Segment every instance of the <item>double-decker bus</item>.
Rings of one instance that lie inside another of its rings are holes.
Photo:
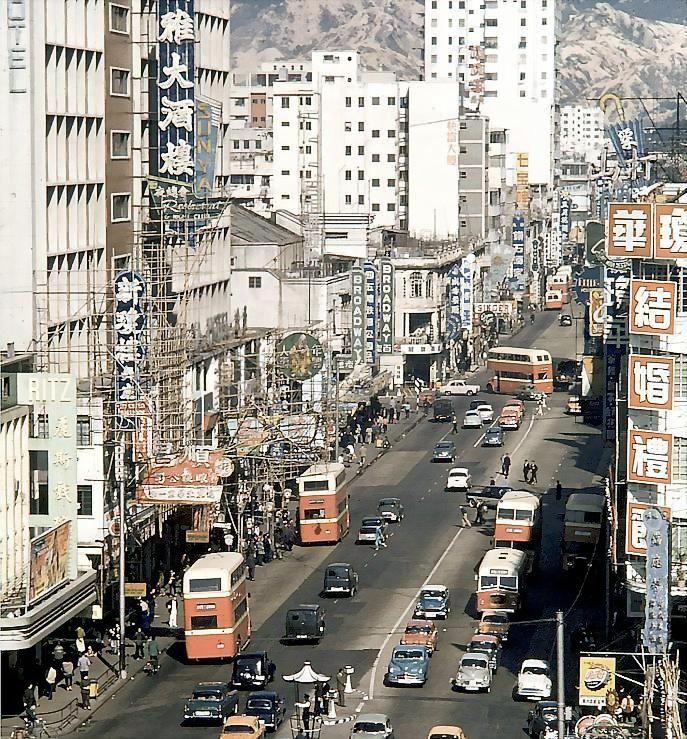
[[[563,550],[563,569],[567,571],[572,570],[577,566],[587,564],[593,555],[600,537],[601,533],[605,503],[604,495],[585,493],[571,493],[566,501],[564,525]]]
[[[539,544],[541,529],[541,510],[539,496],[524,490],[513,490],[505,493],[497,505],[495,523],[494,546],[518,549],[525,551],[535,552]]]
[[[243,555],[233,552],[220,552],[204,555],[186,570],[183,579],[183,599],[185,640],[187,657],[192,660],[232,658],[249,642],[251,631],[246,586],[245,565]]]
[[[521,607],[530,566],[530,558],[527,553],[518,549],[500,547],[487,551],[478,567],[477,580],[476,605],[478,611],[482,612],[488,610],[515,613]]]
[[[544,310],[560,310],[563,306],[563,291],[557,287],[547,288],[545,293],[544,304]]]
[[[349,531],[349,514],[348,495],[345,484],[345,466],[340,463],[323,463],[310,466],[297,480],[299,497],[298,506],[298,519],[299,537],[302,544],[326,544],[335,543],[342,539]]]
[[[490,349],[487,356],[487,369],[491,372],[491,376],[486,385],[487,391],[509,394],[515,393],[527,386],[533,386],[537,392],[549,394],[553,392],[553,365],[550,353],[545,350],[503,346]]]

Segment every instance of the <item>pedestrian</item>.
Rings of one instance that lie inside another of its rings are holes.
[[[369,445],[370,444],[372,444],[373,440],[373,426],[371,425],[369,426],[368,426],[365,432],[365,443]]]
[[[266,532],[263,536],[263,543],[265,554],[265,562],[267,563],[271,562],[273,558],[273,554],[272,545],[268,534]]]
[[[255,542],[255,558],[257,566],[263,566],[264,562],[265,551],[264,546],[264,542],[260,536],[257,536]]]
[[[360,424],[357,424],[355,430],[355,434],[356,442],[358,443],[362,443],[363,439],[362,429],[361,428]]]
[[[510,457],[507,453],[503,455],[501,462],[501,472],[505,479],[507,479],[509,474],[509,470],[511,465],[511,461]]]
[[[88,679],[91,663],[90,659],[85,653],[79,656],[78,663],[78,667],[80,674],[82,684]]]
[[[455,412],[452,412],[451,419],[452,425],[452,429],[451,433],[455,435],[458,431],[458,420],[456,415]]]
[[[493,478],[490,478],[490,482],[489,485],[493,487],[494,486],[496,485],[495,478],[491,477]]]
[[[143,659],[144,655],[145,636],[141,628],[138,627],[134,635],[134,643],[135,647],[134,660]]]
[[[411,408],[410,404],[407,400],[403,405],[403,410],[405,414],[405,419],[409,419],[410,412]]]
[[[178,626],[178,606],[176,598],[171,598],[166,604],[168,612],[168,624],[171,629],[176,629]]]
[[[465,528],[471,528],[472,525],[469,519],[466,507],[461,505],[459,508],[459,511],[461,515],[461,525]]]
[[[52,700],[56,682],[57,680],[57,672],[54,666],[52,664],[47,670],[45,679],[46,685],[45,693],[49,700]]]
[[[255,580],[255,574],[256,560],[253,548],[250,546],[246,554],[246,565],[248,573],[248,580],[252,581]]]
[[[283,558],[283,554],[282,550],[284,545],[284,532],[283,528],[281,524],[277,524],[274,531],[274,548],[275,558],[279,560]]]
[[[375,551],[378,551],[382,547],[386,548],[387,546],[384,535],[382,531],[381,527],[377,527],[375,531]]]
[[[525,459],[523,465],[523,479],[526,483],[529,482],[529,460]]]
[[[556,500],[559,501],[562,499],[562,486],[560,480],[557,480],[556,485],[555,493],[556,497]]]
[[[630,723],[634,720],[635,706],[635,702],[631,694],[628,692],[623,697],[621,701],[620,706],[623,722]]]
[[[90,709],[90,687],[86,681],[82,680],[80,683],[80,691],[82,704],[82,708],[87,710]]]
[[[487,506],[486,504],[481,504],[478,508],[475,519],[475,525],[480,525],[484,524],[486,520]]]
[[[157,672],[159,664],[159,656],[160,652],[158,643],[154,634],[152,634],[148,641],[147,646],[149,659],[151,664],[153,671]]]
[[[72,683],[73,681],[74,665],[70,658],[65,657],[61,663],[61,667],[64,679],[64,686],[67,691],[72,691]]]
[[[537,477],[538,467],[534,461],[533,460],[530,466],[530,484],[534,484],[538,482]]]
[[[346,674],[344,668],[340,668],[337,673],[336,677],[336,681],[338,697],[338,706],[345,707],[346,703],[345,698]]]
[[[308,731],[310,727],[310,723],[312,708],[312,702],[310,696],[307,694],[305,694],[302,702],[294,704],[295,706],[301,709],[301,720],[304,731]]]
[[[65,655],[65,651],[63,645],[58,641],[53,650],[52,656],[55,663],[58,664],[63,660]]]
[[[165,579],[164,570],[160,570],[158,575],[156,589],[158,592],[162,592],[164,588]]]
[[[79,655],[86,651],[85,637],[85,633],[84,629],[79,625],[76,630],[75,646],[76,650]]]
[[[29,683],[25,689],[22,698],[24,709],[27,711],[36,707],[35,687],[33,683]]]
[[[366,445],[362,444],[359,450],[359,469],[363,468],[366,462],[367,450]]]
[[[109,649],[108,651],[112,654],[118,654],[119,652],[120,633],[119,628],[118,624],[110,628],[108,632],[109,636]]]

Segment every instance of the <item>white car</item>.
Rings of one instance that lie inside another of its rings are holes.
[[[482,428],[482,418],[480,414],[476,409],[472,411],[467,411],[464,416],[462,426],[464,428]]]
[[[494,410],[490,404],[481,404],[476,409],[478,413],[479,413],[483,423],[492,423],[494,419]]]
[[[455,467],[449,471],[445,489],[448,490],[462,490],[466,491],[470,489],[472,484],[471,476],[467,468],[459,467]]]
[[[447,383],[439,388],[439,393],[447,395],[465,395],[470,396],[478,394],[480,391],[480,385],[467,383],[465,380],[451,380]]]
[[[384,714],[360,714],[355,718],[350,735],[350,739],[362,739],[366,738],[381,739],[393,739],[393,729],[389,718]]]
[[[548,662],[540,659],[527,659],[523,661],[517,679],[517,683],[514,690],[514,697],[526,700],[545,700],[551,697],[552,684]]]

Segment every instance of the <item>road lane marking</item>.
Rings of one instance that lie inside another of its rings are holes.
[[[511,454],[515,455],[519,449],[527,438],[528,435],[532,428],[535,418],[534,414],[531,418],[529,426],[527,430]]]
[[[449,543],[440,557],[399,618],[385,638],[379,650],[372,667],[370,682],[370,687],[368,692],[369,700],[373,700],[374,695],[376,675],[380,659],[389,642],[407,617],[409,612],[413,607],[422,589],[430,583],[436,572],[450,552],[458,538],[463,533],[464,529],[460,528],[456,533]]]

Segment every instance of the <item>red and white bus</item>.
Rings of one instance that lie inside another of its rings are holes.
[[[563,291],[556,286],[548,288],[545,293],[544,304],[544,310],[560,310],[563,306]]]
[[[495,548],[486,552],[478,568],[477,579],[476,606],[479,613],[487,610],[514,613],[519,610],[522,604],[530,562],[530,556],[525,552],[517,549],[505,548]]]
[[[513,490],[505,493],[497,505],[495,523],[494,546],[513,548],[533,552],[538,549],[541,530],[541,510],[539,497],[525,490]]]
[[[298,515],[299,538],[302,544],[327,544],[339,542],[349,532],[349,510],[348,495],[345,484],[346,472],[344,465],[340,463],[323,463],[311,466],[297,479],[299,496]]]
[[[544,350],[503,346],[490,349],[487,356],[487,368],[492,374],[486,386],[488,391],[509,394],[514,394],[526,386],[533,386],[537,392],[549,394],[553,392],[553,365],[550,353]]]
[[[246,586],[245,564],[242,554],[233,552],[219,552],[205,555],[188,568],[183,577],[184,622],[185,640],[187,657],[192,660],[232,658],[249,642],[251,631]]]

